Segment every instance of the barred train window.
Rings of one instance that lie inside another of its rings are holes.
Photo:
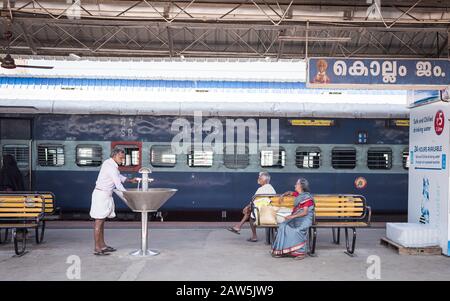
[[[25,168],[29,166],[29,149],[28,145],[4,145],[2,149],[2,154],[5,155],[13,155],[16,160],[17,164],[19,168]]]
[[[189,154],[187,156],[187,162],[189,167],[211,167],[213,164],[213,151],[211,150],[191,150]]]
[[[38,164],[41,166],[60,166],[64,165],[65,158],[64,157],[64,146],[62,145],[39,145],[38,148]]]
[[[261,167],[276,167],[281,168],[285,166],[286,154],[285,150],[281,147],[277,150],[270,150],[272,149],[261,150],[260,155],[260,163]]]
[[[402,153],[402,158],[403,168],[405,169],[409,169],[410,164],[409,149],[405,149]]]
[[[247,146],[243,146],[243,148],[239,147],[239,149],[237,145],[233,145],[235,146],[227,153],[227,147],[224,147],[224,154],[223,158],[224,160],[224,164],[227,168],[234,169],[241,169],[246,168],[249,164],[250,159],[249,158],[249,149]]]
[[[140,149],[138,145],[127,144],[121,145],[122,144],[118,144],[114,146],[120,148],[124,149],[125,153],[125,160],[123,164],[121,166],[129,167],[138,166],[140,165]]]
[[[332,167],[336,169],[354,169],[356,166],[356,149],[352,147],[336,147],[332,149]]]
[[[299,168],[316,169],[320,167],[321,163],[321,152],[320,148],[316,147],[298,147],[296,150],[296,166]]]
[[[176,164],[176,154],[173,153],[170,145],[155,145],[151,147],[150,154],[150,161],[152,166],[157,167],[174,167]]]
[[[92,166],[90,167],[100,166],[102,163],[102,147],[99,145],[77,145],[76,150],[76,164],[79,166]]]
[[[392,150],[389,148],[369,148],[368,152],[367,165],[369,169],[382,169],[386,170],[392,168]]]

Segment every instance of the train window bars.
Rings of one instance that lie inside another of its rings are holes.
[[[100,166],[102,163],[102,148],[100,145],[90,144],[84,144],[82,145],[77,145],[76,150],[76,164],[81,167],[87,166],[89,167],[93,167]]]
[[[316,169],[320,167],[321,165],[321,152],[320,148],[316,147],[303,147],[301,146],[296,149],[296,166],[299,168],[312,169]]]
[[[369,148],[368,150],[367,163],[367,167],[370,169],[380,169],[387,170],[392,168],[392,150],[389,148]]]
[[[286,162],[286,151],[281,147],[277,148],[279,149],[269,149],[271,148],[264,149],[260,151],[260,163],[261,167],[269,167],[282,168],[285,166]]]
[[[234,146],[227,149],[227,147],[224,147],[224,153],[223,158],[224,162],[224,166],[231,169],[242,169],[246,168],[249,164],[250,160],[249,155],[249,149],[248,147],[243,145],[238,147],[239,146],[235,144]]]
[[[336,147],[332,149],[332,167],[335,169],[354,169],[356,166],[356,149],[352,147]]]
[[[28,168],[29,166],[29,149],[28,145],[12,144],[8,145],[4,145],[2,148],[2,154],[5,155],[12,155],[16,160],[17,164],[19,168]]]
[[[39,145],[38,148],[38,164],[41,166],[63,166],[65,162],[65,158],[64,145]]]
[[[150,152],[150,162],[152,166],[157,167],[174,167],[176,164],[176,154],[172,152],[171,145],[155,145],[151,147]]]
[[[211,150],[204,150],[198,149],[200,150],[191,149],[187,156],[187,163],[189,167],[211,167],[213,164],[213,151]]]
[[[408,170],[410,165],[409,149],[407,148],[403,150],[402,155],[402,164],[404,169]]]

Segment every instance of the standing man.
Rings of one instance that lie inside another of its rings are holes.
[[[106,245],[104,238],[104,224],[106,218],[113,218],[116,216],[114,212],[115,208],[112,195],[114,187],[115,188],[121,191],[127,191],[122,184],[127,181],[129,182],[136,183],[136,178],[128,179],[120,174],[118,167],[120,165],[125,161],[125,151],[120,148],[114,148],[111,153],[110,158],[104,161],[101,167],[92,196],[91,204],[90,215],[95,220],[94,229],[95,248],[94,255],[109,255],[109,252],[113,252],[117,249]]]

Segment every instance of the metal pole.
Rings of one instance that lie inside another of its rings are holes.
[[[148,246],[148,214],[147,212],[143,212],[141,213],[142,219],[142,223],[141,236],[142,234],[141,241],[141,247],[142,255],[146,255],[147,254]]]
[[[141,211],[141,248],[130,253],[130,255],[135,256],[144,256],[142,257],[150,256],[154,256],[159,254],[159,250],[149,250],[148,247],[148,211]]]
[[[306,36],[305,51],[305,58],[307,61],[308,57],[308,40],[309,34],[308,36],[309,32],[309,21],[307,21],[306,31],[305,36]]]

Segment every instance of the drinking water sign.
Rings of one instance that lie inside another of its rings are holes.
[[[314,88],[377,88],[404,89],[440,89],[450,85],[450,61],[446,59],[356,59],[330,58],[310,58],[308,61],[308,71],[307,86]]]
[[[438,237],[438,242],[444,255],[450,256],[450,203],[449,199],[450,193],[450,178],[448,157],[450,150],[450,105],[444,101],[413,107],[410,114],[409,168],[408,203],[408,223],[423,224],[429,228],[435,229]]]

